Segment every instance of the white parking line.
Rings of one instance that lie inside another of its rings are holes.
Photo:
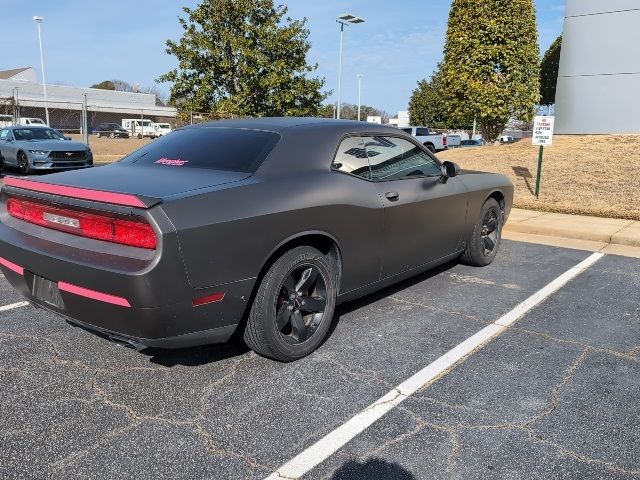
[[[24,301],[2,306],[0,306],[0,312],[1,312],[21,307],[29,305],[29,302]]]
[[[442,356],[406,380],[382,397],[286,463],[269,476],[266,480],[298,479],[318,465],[367,428],[411,395],[439,378],[460,361],[506,330],[512,324],[571,280],[602,258],[604,254],[596,252],[558,277],[494,322],[462,342]]]

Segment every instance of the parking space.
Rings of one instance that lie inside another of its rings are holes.
[[[481,269],[452,264],[339,308],[331,336],[317,352],[295,363],[281,364],[256,356],[239,341],[187,350],[135,352],[110,343],[29,305],[0,312],[0,478],[19,478],[263,478],[433,361],[507,312],[589,256],[589,252],[505,241],[494,264]],[[308,473],[305,478],[355,479],[490,478],[640,478],[640,416],[635,405],[640,392],[640,261],[622,257],[605,256],[528,313],[500,336],[406,400]],[[21,300],[1,280],[0,298],[3,306]]]

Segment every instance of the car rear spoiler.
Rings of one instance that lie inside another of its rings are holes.
[[[121,193],[52,184],[39,181],[28,180],[9,176],[4,178],[4,183],[5,187],[10,187],[43,193],[57,195],[79,199],[132,207],[147,209],[163,201],[159,198],[151,197]]]

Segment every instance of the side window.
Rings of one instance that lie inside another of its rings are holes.
[[[406,133],[410,135],[412,134],[412,128],[403,128],[402,130]]]
[[[428,128],[417,128],[416,131],[416,136],[426,136],[430,135]]]
[[[437,162],[433,159],[419,147],[404,139],[384,136],[363,137],[371,169],[371,178],[375,180],[389,180],[415,176],[435,176],[441,174],[441,169]]]
[[[2,129],[4,130],[0,130],[0,140],[6,140],[8,137],[9,130],[7,129]]]
[[[334,160],[331,169],[359,176],[367,179],[371,178],[371,174],[366,152],[363,141],[361,137],[354,136],[344,139],[340,144]]]

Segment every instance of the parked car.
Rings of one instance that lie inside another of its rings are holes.
[[[316,349],[327,336],[336,304],[367,294],[456,258],[479,267],[493,262],[499,248],[502,225],[512,206],[513,186],[507,177],[498,174],[461,171],[453,162],[441,162],[416,139],[393,127],[343,120],[303,118],[262,118],[211,122],[183,128],[146,145],[116,163],[96,169],[60,173],[37,181],[6,176],[0,199],[0,229],[0,268],[9,282],[30,301],[75,323],[133,347],[180,347],[226,341],[238,327],[246,343],[259,354],[282,361],[296,360]]]
[[[159,135],[156,130],[152,121],[148,119],[141,119],[122,119],[122,128],[126,130],[131,136],[135,136],[140,139],[147,137],[155,138]]]
[[[162,136],[174,131],[169,123],[154,123],[154,126],[158,135],[158,136]]]
[[[115,123],[103,123],[92,129],[92,133],[94,134],[99,138],[103,136],[106,136],[110,138],[129,138],[129,133],[122,126]]]
[[[20,117],[19,119],[18,117],[16,124],[21,125],[38,125],[47,126],[46,122],[43,120],[39,118],[27,117]]]
[[[16,167],[25,175],[35,171],[68,170],[89,167],[93,165],[93,157],[89,146],[81,142],[73,141],[56,130],[45,126],[32,125],[30,126],[16,125],[0,129],[0,164],[4,167]]]
[[[430,133],[429,127],[406,127],[401,129],[405,132],[413,136],[433,153],[445,150],[447,149],[447,136],[443,134],[436,134]]]
[[[516,142],[520,140],[520,139],[512,137],[513,136],[503,135],[499,137],[499,140],[501,144],[511,144]]]
[[[470,139],[466,140],[462,140],[460,146],[461,147],[480,147],[484,145],[483,141],[479,139]]]
[[[13,125],[13,117],[12,115],[4,114],[0,114],[0,128],[8,126]]]

